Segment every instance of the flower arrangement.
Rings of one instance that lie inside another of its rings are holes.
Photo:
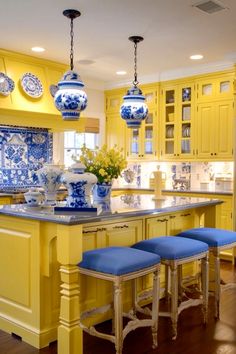
[[[112,149],[108,149],[106,145],[103,145],[100,150],[97,146],[95,150],[88,149],[84,144],[81,150],[82,154],[79,158],[80,162],[86,166],[86,172],[90,172],[97,176],[98,179],[98,183],[111,183],[114,178],[118,178],[121,174],[121,171],[126,168],[127,164],[125,159],[122,154],[123,149],[119,149],[116,144]],[[77,157],[74,157],[74,160],[77,161]]]

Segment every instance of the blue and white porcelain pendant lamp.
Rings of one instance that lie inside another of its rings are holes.
[[[62,14],[71,20],[70,25],[71,30],[70,31],[71,44],[70,57],[70,70],[66,72],[63,76],[61,80],[58,84],[59,89],[56,93],[54,97],[54,102],[57,109],[61,112],[63,119],[69,121],[74,120],[78,120],[80,116],[80,112],[84,110],[87,106],[87,95],[82,89],[84,85],[78,73],[74,70],[73,57],[73,41],[74,37],[73,28],[73,20],[80,16],[80,12],[72,9],[64,10]]]
[[[128,128],[138,128],[141,126],[141,122],[147,117],[148,113],[148,109],[145,103],[145,96],[142,95],[142,91],[138,87],[139,83],[137,79],[137,44],[144,39],[140,36],[132,36],[128,39],[134,43],[134,77],[133,86],[128,90],[126,95],[123,98],[124,101],[120,109],[120,113],[122,118],[126,121]]]

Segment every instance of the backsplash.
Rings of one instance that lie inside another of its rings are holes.
[[[52,162],[53,146],[52,134],[45,129],[25,128],[10,127],[0,126],[0,189],[5,190],[10,189],[27,188],[38,184],[38,180],[35,172],[47,162]]]
[[[233,162],[179,162],[175,163],[167,162],[162,162],[158,163],[154,162],[141,162],[139,163],[128,163],[127,169],[134,172],[133,175],[133,179],[132,183],[127,183],[123,177],[119,178],[116,183],[116,186],[131,186],[147,188],[152,187],[153,171],[161,170],[163,173],[163,188],[167,189],[186,190],[203,189],[205,190],[214,189],[217,181],[221,178],[233,180]]]

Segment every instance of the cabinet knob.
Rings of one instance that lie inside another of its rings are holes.
[[[217,155],[217,153],[214,153],[214,155]]]
[[[210,154],[213,155],[213,153]]]

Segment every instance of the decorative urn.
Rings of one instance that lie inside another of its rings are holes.
[[[42,168],[37,171],[37,174],[40,185],[44,188],[45,194],[45,200],[46,204],[54,205],[56,202],[56,197],[57,191],[61,184],[61,177],[63,173],[63,171],[59,165],[53,164],[45,164]]]
[[[68,70],[63,76],[61,81],[59,81],[58,86],[59,88],[57,92],[55,93],[54,100],[56,108],[60,111],[64,120],[78,120],[80,116],[80,112],[84,110],[87,106],[87,95],[82,89],[84,85],[78,73],[73,70]]]
[[[82,207],[91,207],[91,196],[92,190],[94,186],[97,182],[97,178],[93,173],[84,172],[86,168],[84,164],[80,163],[75,163],[70,167],[69,172],[65,172],[62,177],[62,183],[64,184],[68,191],[67,204],[69,207],[73,207],[77,208]]]
[[[148,108],[145,102],[145,96],[142,95],[142,92],[136,85],[128,90],[126,95],[123,98],[124,101],[120,109],[120,113],[122,118],[126,121],[128,127],[131,128],[139,128],[141,124],[142,120],[144,120],[147,116],[148,112]]]

